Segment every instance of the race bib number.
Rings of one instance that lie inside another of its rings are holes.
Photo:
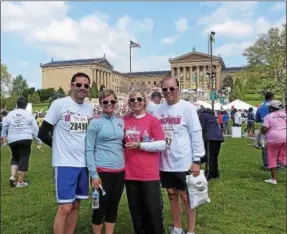
[[[174,132],[174,131],[173,127],[166,127],[164,130],[165,139],[167,147],[170,147],[172,140]]]
[[[70,132],[78,132],[78,133],[82,132],[86,132],[88,124],[88,118],[84,116],[78,116],[72,115],[70,121]]]

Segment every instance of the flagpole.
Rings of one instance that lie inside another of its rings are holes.
[[[130,59],[130,78],[131,76],[131,39],[129,45],[130,43],[129,47]]]

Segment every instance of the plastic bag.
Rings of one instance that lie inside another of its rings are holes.
[[[266,135],[259,131],[259,132],[256,136],[253,143],[253,147],[261,149],[262,148],[266,148],[267,143],[266,139]]]
[[[204,173],[204,170],[200,170],[200,174],[199,175],[195,177],[191,174],[192,175],[186,175],[186,181],[188,192],[190,208],[193,209],[207,202],[211,202],[210,199],[208,195],[208,183]]]

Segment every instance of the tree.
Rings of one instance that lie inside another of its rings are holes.
[[[60,88],[57,90],[58,95],[61,97],[65,97],[66,96],[64,91],[62,87],[58,87]]]
[[[9,111],[10,111],[16,108],[16,106],[17,96],[15,95],[13,95],[7,99],[6,106],[6,110]]]
[[[225,75],[227,76],[223,79],[222,86],[225,87],[231,87],[229,88],[233,89],[234,81],[232,75]]]
[[[30,95],[32,96],[35,92],[35,88],[33,87],[25,89],[24,88],[22,95],[23,96],[26,98],[28,98],[29,94]]]
[[[41,102],[46,101],[50,100],[48,99],[52,97],[53,97],[53,96],[55,92],[54,88],[49,88],[45,89],[39,89],[36,91],[38,94],[40,98]]]
[[[2,97],[10,93],[11,90],[12,76],[9,74],[7,66],[1,63],[1,97]]]
[[[97,98],[98,96],[98,91],[96,82],[94,82],[93,81],[92,86],[89,93],[89,99],[91,100],[93,98]]]
[[[16,76],[17,77],[13,79],[12,84],[12,89],[11,91],[12,95],[21,96],[23,95],[23,91],[26,89],[28,89],[28,85],[26,79],[25,80],[21,74],[20,74]]]
[[[40,98],[38,94],[39,93],[34,92],[36,93],[33,93],[30,99],[32,99],[29,101],[33,103],[34,104],[42,102],[40,100]]]
[[[245,49],[243,55],[246,57],[249,64],[248,71],[251,77],[248,81],[249,86],[256,86],[258,91],[271,90],[278,95],[282,95],[284,103],[287,94],[286,65],[286,25],[285,23],[281,29],[276,27],[269,29],[268,33],[260,35],[254,44]]]

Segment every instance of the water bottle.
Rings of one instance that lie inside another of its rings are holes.
[[[92,196],[92,209],[98,209],[99,207],[99,193],[97,189],[93,189]]]
[[[148,132],[145,130],[143,134],[143,142],[149,142],[150,141]]]

